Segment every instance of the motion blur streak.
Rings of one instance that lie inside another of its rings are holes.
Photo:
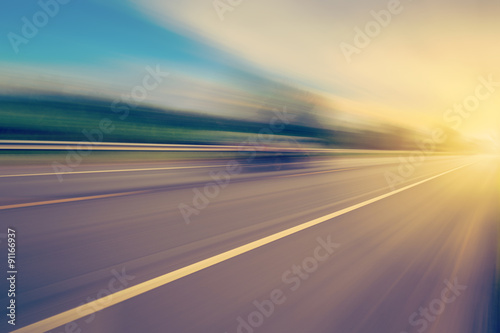
[[[265,245],[332,219],[391,196],[452,172],[460,169],[471,164],[456,168],[411,185],[399,190],[388,193],[338,211],[299,225],[245,245],[172,272],[167,274],[110,295],[106,298],[94,301],[96,304],[103,303],[108,307],[124,301],[194,273]],[[40,331],[46,331],[67,323],[89,315],[89,313],[82,311],[88,306],[95,308],[92,304],[86,304],[77,309],[73,309],[16,331],[17,333],[28,332],[35,330]],[[102,306],[97,308],[101,310]]]
[[[444,327],[454,327],[453,332],[471,332],[470,327],[490,324],[487,316],[481,324],[474,320],[476,311],[492,312],[490,300],[480,295],[492,293],[495,269],[496,221],[498,214],[498,189],[487,185],[499,177],[498,157],[456,157],[432,158],[402,189],[390,193],[381,174],[384,169],[398,162],[396,158],[384,157],[345,158],[308,166],[312,173],[290,178],[280,177],[304,173],[300,169],[243,174],[215,198],[189,228],[184,224],[174,202],[191,200],[193,183],[181,186],[173,180],[180,177],[199,178],[201,183],[210,178],[201,170],[167,170],[102,177],[98,174],[69,176],[62,184],[44,178],[24,183],[12,182],[10,197],[23,192],[23,186],[47,188],[47,191],[33,191],[31,196],[68,196],[65,186],[77,195],[99,190],[99,184],[109,190],[124,185],[130,191],[138,190],[151,180],[156,191],[94,200],[2,211],[2,221],[13,221],[25,217],[17,226],[18,233],[24,237],[19,255],[32,264],[25,267],[24,290],[18,298],[26,307],[19,323],[24,326],[48,319],[49,326],[28,326],[18,332],[41,332],[62,325],[56,332],[64,331],[64,325],[74,325],[95,332],[136,332],[143,329],[154,332],[211,332],[236,331],[237,318],[251,312],[252,300],[265,298],[267,293],[280,285],[281,274],[298,259],[305,257],[317,236],[332,235],[334,242],[342,244],[334,256],[296,292],[286,294],[287,300],[259,329],[264,332],[305,331],[313,324],[313,332],[378,332],[411,328],[407,318],[422,305],[438,296],[443,280],[457,277],[469,288],[429,327],[428,332],[442,332]],[[83,305],[88,296],[107,285],[109,278],[106,273],[117,267],[117,262],[126,267],[127,274],[134,275],[133,286]],[[312,317],[313,321],[294,320],[289,316],[297,311]],[[75,262],[79,265],[58,265],[49,270],[42,269],[54,261],[64,263]],[[334,173],[320,173],[333,167],[342,171]],[[442,199],[425,203],[427,196]],[[57,298],[50,297],[56,290],[63,291]],[[70,224],[64,217],[67,213],[73,216]],[[91,315],[89,309],[103,310]],[[349,320],[350,314],[359,320]],[[385,316],[393,312],[390,320]]]
[[[0,277],[0,332],[114,333],[500,333],[500,42],[500,0],[89,0],[3,0],[0,9]]]

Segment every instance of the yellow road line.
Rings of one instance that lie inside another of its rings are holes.
[[[90,200],[106,198],[124,196],[135,194],[150,192],[152,190],[141,190],[143,191],[138,191],[115,193],[111,194],[99,195],[80,197],[69,198],[53,200],[35,202],[16,204],[0,206],[0,210],[3,210],[19,208],[47,205],[62,203],[83,201]]]
[[[90,196],[69,198],[53,200],[34,202],[15,204],[0,206],[0,210],[3,210],[19,208],[39,206],[46,205],[62,203],[83,201],[97,199],[115,197],[123,196],[142,193],[150,192],[152,190],[144,190],[142,191],[137,191],[116,193],[110,194]],[[156,170],[161,169],[159,170],[169,169],[167,168],[155,168],[153,169],[139,169],[117,170],[94,171],[90,171],[74,172],[77,173],[87,173],[110,172],[133,171]],[[325,173],[323,172],[315,172],[313,173],[308,173],[295,175],[281,176],[276,178],[284,177],[288,177],[304,175],[319,173]],[[325,172],[331,172],[345,170],[350,170],[348,169],[340,169],[338,170],[330,170]],[[195,168],[193,167],[186,167],[189,168]],[[205,167],[211,167],[210,165]]]
[[[195,263],[120,291],[99,299],[82,305],[16,330],[12,333],[22,333],[45,332],[71,322],[87,316],[91,314],[127,300],[192,274],[263,246],[335,218],[399,193],[473,164],[469,163],[397,190],[384,194],[330,214],[320,217],[274,234],[255,241]]]

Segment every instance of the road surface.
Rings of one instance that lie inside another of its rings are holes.
[[[430,157],[397,185],[390,188],[386,179],[387,171],[397,174],[400,163],[397,158],[379,157],[322,159],[292,166],[237,169],[233,161],[84,165],[58,179],[48,166],[0,167],[0,244],[3,271],[7,258],[7,227],[16,229],[16,326],[9,325],[4,314],[0,325],[0,331],[33,332],[156,332],[251,333],[255,332],[360,333],[394,332],[463,333],[494,332],[496,312],[494,306],[498,236],[500,173],[498,157]],[[9,284],[3,278],[0,286],[2,307],[7,305]]]

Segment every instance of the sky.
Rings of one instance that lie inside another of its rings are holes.
[[[496,0],[357,0],[168,0],[73,0],[54,9],[52,0],[30,1],[9,1],[0,4],[0,34],[4,36],[0,44],[0,88],[6,90],[31,86],[48,86],[68,92],[80,91],[116,93],[126,91],[142,80],[146,66],[159,66],[170,73],[169,79],[151,97],[154,102],[187,109],[205,108],[207,112],[220,112],[222,104],[228,112],[238,106],[249,112],[258,104],[254,100],[271,81],[277,80],[324,95],[335,108],[347,113],[361,114],[391,122],[410,124],[414,126],[451,126],[468,135],[487,137],[496,135],[500,129],[500,42],[500,2]],[[37,32],[22,42],[24,18],[31,22],[44,17],[36,14],[43,8],[42,4],[52,4],[53,14]],[[469,103],[467,110],[459,112],[456,105]],[[493,82],[483,88],[485,80]]]

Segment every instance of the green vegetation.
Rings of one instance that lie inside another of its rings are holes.
[[[68,100],[59,98],[54,100],[46,98],[36,99],[4,98],[0,103],[0,140],[53,140],[76,141],[90,141],[84,133],[100,128],[100,121],[106,120],[109,124],[110,132],[105,134],[103,141],[108,142],[165,143],[213,143],[240,142],[246,139],[250,133],[257,133],[268,124],[253,121],[249,122],[233,119],[225,119],[202,114],[193,114],[171,110],[162,110],[149,107],[142,107],[125,112],[111,108],[112,102],[103,100],[77,99]],[[280,135],[288,135],[296,137],[315,137],[318,133],[314,130],[306,127],[291,125],[284,128]]]

